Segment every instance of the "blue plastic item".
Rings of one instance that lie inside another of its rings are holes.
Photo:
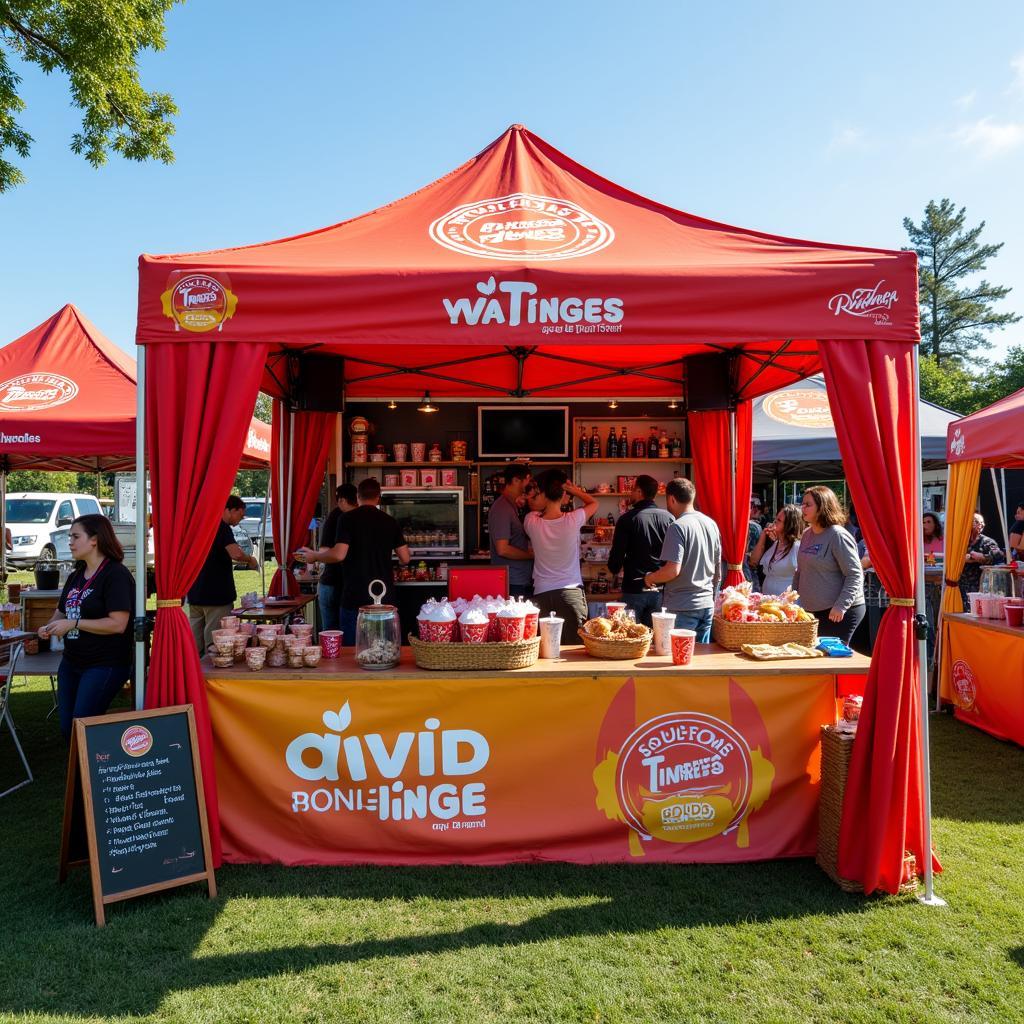
[[[818,640],[817,648],[830,657],[851,657],[854,653],[852,649],[836,637],[823,637]]]

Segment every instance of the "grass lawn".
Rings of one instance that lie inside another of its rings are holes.
[[[16,687],[11,706],[37,781],[0,801],[0,937],[0,1021],[258,1021],[444,1022],[837,1021],[1024,1021],[1024,752],[941,716],[933,721],[935,839],[946,869],[937,886],[950,907],[930,910],[907,898],[861,899],[840,893],[808,860],[722,867],[619,866],[404,869],[289,869],[273,867],[225,867],[218,872],[219,898],[209,902],[195,887],[112,906],[105,930],[93,927],[88,873],[78,869],[62,887],[56,883],[65,758],[45,679]],[[0,735],[0,789],[20,772],[6,728]]]

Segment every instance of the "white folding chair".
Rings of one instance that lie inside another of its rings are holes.
[[[0,793],[0,797],[5,796],[33,781],[33,776],[28,762],[18,737],[10,710],[10,696],[14,679],[24,648],[23,643],[19,642],[9,646],[6,651],[6,664],[0,663],[0,733],[6,722],[27,775],[26,779]]]

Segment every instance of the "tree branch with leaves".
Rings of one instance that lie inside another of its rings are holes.
[[[82,129],[73,135],[70,148],[95,167],[104,165],[112,151],[130,160],[173,162],[174,156],[169,140],[175,130],[172,120],[178,109],[169,94],[145,91],[140,83],[137,58],[140,51],[164,49],[164,19],[169,9],[182,0],[0,0],[0,194],[25,181],[24,172],[7,157],[12,153],[23,160],[28,159],[33,139],[17,119],[26,107],[17,91],[22,79],[12,65],[11,56],[38,67],[48,74],[59,70],[66,75],[73,103],[83,112]]]

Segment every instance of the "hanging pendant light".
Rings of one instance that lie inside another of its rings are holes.
[[[618,402],[614,397],[609,403],[609,409],[614,410],[618,408]]]
[[[677,400],[673,397],[668,404],[668,409],[675,410],[679,408],[679,404]]]
[[[429,391],[425,391],[423,399],[417,410],[424,413],[433,413],[438,411],[437,407],[431,402]]]
[[[396,410],[398,406],[396,401],[393,399],[388,402],[387,407],[390,410]]]

